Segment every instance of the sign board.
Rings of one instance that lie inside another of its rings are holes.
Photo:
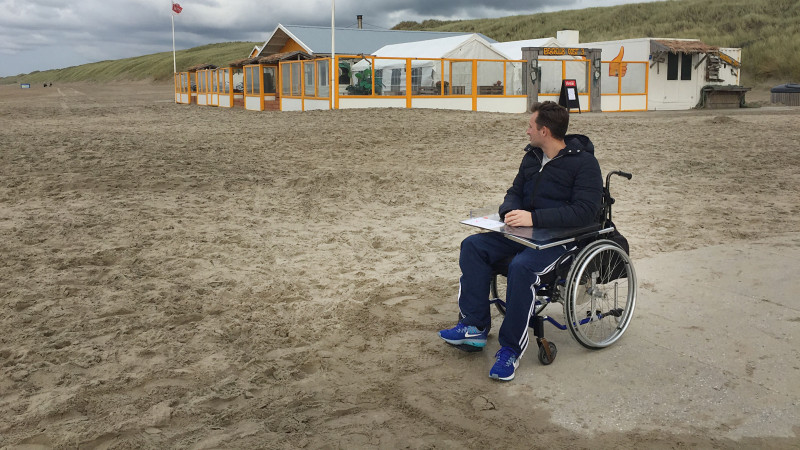
[[[722,52],[719,52],[719,58],[724,62],[734,67],[734,68],[738,68],[741,66],[740,62],[736,60],[728,55]]]
[[[563,80],[559,97],[559,105],[563,106],[569,110],[577,108],[580,114],[580,106],[578,97],[576,80],[573,79],[569,80]]]
[[[586,57],[588,53],[587,49],[583,48],[563,48],[544,47],[542,50],[542,56],[577,56]]]
[[[22,84],[19,86],[23,89],[30,89],[31,85],[28,83],[24,83],[26,84]]]

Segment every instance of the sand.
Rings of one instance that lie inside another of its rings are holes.
[[[73,84],[23,90],[14,85],[0,87],[0,447],[17,448],[518,448],[679,447],[724,448],[740,446],[793,447],[800,427],[785,436],[731,432],[736,424],[676,426],[656,416],[635,417],[611,427],[571,426],[554,415],[549,391],[581,383],[581,373],[538,364],[534,356],[526,356],[520,369],[530,381],[499,383],[487,378],[493,351],[477,357],[450,349],[434,333],[455,321],[459,241],[475,231],[458,223],[471,208],[499,204],[517,169],[526,140],[527,115],[396,109],[293,113],[233,110],[172,104],[171,85],[132,83],[116,85]],[[634,173],[633,180],[614,179],[615,220],[630,242],[634,262],[676,253],[800,232],[799,108],[755,108],[735,110],[572,115],[571,131],[591,136],[603,171],[621,169]],[[588,401],[586,416],[613,414]],[[576,362],[589,353],[559,355]],[[605,354],[624,358],[613,346]]]

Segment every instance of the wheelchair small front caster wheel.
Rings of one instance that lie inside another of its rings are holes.
[[[557,348],[555,344],[551,342],[547,342],[547,343],[540,346],[538,353],[538,358],[541,364],[546,365],[551,364],[556,357],[557,353]],[[549,358],[546,350],[545,345],[549,347],[550,354]]]

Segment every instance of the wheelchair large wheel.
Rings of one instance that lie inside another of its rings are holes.
[[[606,347],[617,341],[625,331],[633,315],[636,297],[636,276],[632,263],[623,249],[610,240],[599,240],[590,244],[579,253],[569,272],[567,279],[564,305],[568,329],[580,344],[589,349],[597,349]]]

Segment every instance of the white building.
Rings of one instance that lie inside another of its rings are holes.
[[[577,47],[602,49],[601,84],[602,85],[602,111],[646,110],[683,110],[695,107],[701,101],[701,89],[707,85],[738,85],[740,81],[741,48],[718,48],[693,39],[639,38],[632,39],[586,43],[579,43]],[[633,99],[638,99],[634,104]]]

